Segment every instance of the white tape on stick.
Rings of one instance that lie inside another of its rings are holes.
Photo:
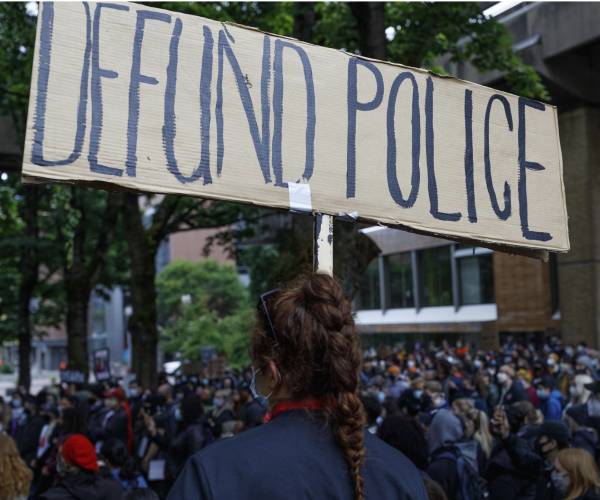
[[[310,186],[309,184],[288,182],[289,200],[289,206],[290,210],[312,212],[312,203]]]

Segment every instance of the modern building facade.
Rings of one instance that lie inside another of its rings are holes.
[[[381,249],[380,255],[372,262],[364,275],[359,292],[355,300],[356,320],[360,331],[365,335],[378,335],[381,342],[396,338],[407,341],[462,338],[491,347],[496,346],[501,334],[528,334],[558,332],[560,325],[560,316],[554,258],[548,263],[526,257],[514,256],[484,248],[462,245],[438,238],[428,237],[380,227],[363,230]]]

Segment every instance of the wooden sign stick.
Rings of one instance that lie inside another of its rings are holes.
[[[334,220],[333,216],[325,214],[315,213],[314,228],[313,265],[313,269],[317,272],[328,274],[333,276],[333,224]]]

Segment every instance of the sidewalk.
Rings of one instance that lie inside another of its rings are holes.
[[[36,394],[45,386],[49,385],[54,381],[58,381],[59,377],[59,371],[42,370],[40,371],[33,371],[32,376],[31,393]],[[0,374],[0,397],[6,397],[6,391],[9,389],[13,389],[16,387],[17,379],[17,373],[9,375]]]

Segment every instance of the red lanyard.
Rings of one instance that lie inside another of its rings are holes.
[[[298,409],[315,410],[319,410],[332,405],[328,405],[326,401],[322,399],[309,398],[297,401],[285,401],[276,404],[271,412],[267,413],[264,419],[265,424],[279,415],[285,412]]]

